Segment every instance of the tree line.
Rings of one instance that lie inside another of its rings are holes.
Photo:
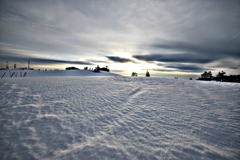
[[[211,71],[207,71],[203,72],[199,78],[196,80],[210,81],[215,80],[213,81],[229,82],[238,82],[239,84],[240,80],[240,75],[229,75],[231,76],[226,75],[226,72],[225,71],[217,72],[219,73],[215,76],[212,75]]]

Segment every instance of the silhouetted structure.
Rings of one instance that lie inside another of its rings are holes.
[[[67,67],[66,70],[81,70],[79,68],[73,67]]]
[[[226,72],[222,71],[217,74],[216,77],[213,77],[211,71],[207,72],[205,71],[202,75],[201,73],[201,77],[200,77],[196,80],[208,81],[212,81],[212,80],[216,81],[227,82],[235,82],[239,83],[240,81],[240,75],[232,75],[228,76],[224,74],[226,74]]]
[[[200,77],[196,80],[210,81],[214,78],[213,77],[211,71],[207,72],[206,70],[202,75],[201,73],[201,77]]]
[[[219,78],[223,77],[225,77],[223,76],[227,73],[223,71],[221,72],[219,72],[216,77],[221,77]]]
[[[218,74],[217,76],[212,79],[214,80],[224,82],[236,82],[240,83],[240,75],[233,75],[227,76],[220,74],[221,75]]]
[[[149,71],[147,69],[146,76],[146,77],[150,77]]]
[[[30,68],[30,61],[28,61],[28,68],[26,69],[33,70],[34,70],[34,68]]]
[[[109,72],[110,70],[109,71],[108,66],[100,68],[99,69],[99,70]]]
[[[100,68],[98,64],[97,66],[94,70],[94,72],[104,71],[109,72],[110,70],[109,71],[108,66]]]
[[[99,68],[100,69],[99,65],[98,64],[97,66],[94,70],[94,72],[100,72]]]
[[[8,62],[7,60],[6,63],[6,69],[9,69]]]
[[[131,76],[133,77],[137,77],[139,75],[135,72],[134,73],[133,71]]]

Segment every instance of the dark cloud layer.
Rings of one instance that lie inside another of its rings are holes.
[[[157,54],[139,55],[134,55],[133,57],[139,60],[148,61],[168,62],[172,62],[187,63],[208,63],[213,61],[216,60],[211,57],[209,57],[202,55],[196,54],[180,53],[178,54]]]
[[[61,64],[59,63],[66,64],[70,64],[85,65],[93,65],[92,63],[81,61],[69,61],[63,60],[49,59],[33,58],[26,58],[25,60],[29,59],[31,61],[42,64]]]
[[[212,44],[212,42],[205,42],[205,44],[197,44],[199,45],[189,43],[179,42],[166,42],[163,44],[155,44],[151,45],[152,47],[160,49],[166,49],[170,50],[187,52],[191,54],[193,53],[195,54],[199,54],[204,55],[210,57],[215,57],[215,59],[220,58],[228,57],[230,56],[236,58],[240,58],[240,47],[239,43],[225,42]]]
[[[133,55],[133,57],[140,60],[147,61],[168,62],[189,63],[196,63],[203,64],[212,62],[220,60],[222,61],[227,58],[238,59],[240,59],[240,48],[239,44],[235,43],[224,43],[211,44],[211,42],[204,44],[206,45],[200,44],[198,45],[190,43],[182,42],[174,42],[164,41],[164,42],[157,44],[157,43],[150,45],[150,48],[153,48],[155,52],[161,52],[158,54],[136,55]]]
[[[177,64],[175,63],[168,65],[168,62],[167,64],[163,65],[165,64],[158,64],[158,66],[164,67],[162,68],[161,68],[156,69],[158,68],[153,69],[156,71],[165,72],[180,72],[178,71],[183,72],[202,72],[208,70],[212,70],[209,68],[207,68],[195,65],[187,64]]]
[[[124,63],[131,62],[135,63],[136,62],[130,59],[126,58],[125,58],[114,56],[105,56],[110,60],[115,62]]]
[[[30,61],[36,64],[68,64],[85,65],[93,65],[92,63],[81,61],[71,61],[65,60],[49,59],[40,58],[28,57],[21,57],[5,56],[0,56],[0,58],[7,61],[11,61],[21,63],[25,63],[29,61]]]
[[[210,70],[202,67],[200,67],[193,65],[186,65],[180,64],[178,65],[167,65],[164,67],[168,68],[172,68],[176,69],[180,71],[189,71],[192,72],[190,71],[195,72],[201,72],[205,70]]]
[[[178,70],[168,69],[155,69],[157,68],[151,70],[162,72],[176,72]]]

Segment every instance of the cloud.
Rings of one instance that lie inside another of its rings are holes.
[[[43,58],[39,58],[30,56],[26,57],[28,56],[21,55],[7,51],[0,50],[1,54],[0,58],[7,61],[10,61],[22,63],[30,61],[38,64],[69,64],[86,65],[93,65],[92,63],[83,61],[76,61],[62,60],[52,59],[48,58],[48,59]],[[8,53],[12,53],[10,54],[8,56]]]
[[[227,57],[231,56],[232,57],[240,58],[240,48],[239,44],[235,43],[227,43],[215,42],[213,45],[212,42],[211,42],[203,44],[199,43],[198,45],[192,43],[180,42],[168,42],[166,41],[165,43],[155,44],[149,45],[152,47],[160,49],[164,49],[178,51],[186,52],[192,54],[197,54],[204,55],[209,57],[213,57],[216,59]]]
[[[59,63],[66,64],[70,64],[85,65],[93,65],[92,63],[81,61],[71,61],[63,60],[49,59],[33,58],[25,58],[25,60],[29,60],[35,62],[35,63],[46,64],[61,64]]]
[[[158,42],[155,42],[148,46],[150,47],[146,49],[153,51],[151,52],[159,52],[158,54],[154,53],[143,55],[133,55],[134,58],[145,61],[152,62],[150,61],[165,62],[169,62],[190,63],[197,63],[202,64],[223,60],[227,58],[238,59],[240,59],[240,47],[238,43],[231,43],[227,42],[225,43],[216,41],[214,42],[194,44],[195,43],[189,43],[182,41],[176,42],[178,41],[167,41],[162,40]]]
[[[110,60],[116,62],[124,63],[131,62],[135,63],[136,62],[132,60],[127,58],[123,58],[115,56],[105,56]]]
[[[109,63],[109,62],[101,60],[97,60],[87,59],[88,62],[96,64],[101,63]]]
[[[177,72],[177,70],[167,69],[155,69],[157,68],[151,70],[162,72]]]
[[[225,65],[223,59],[229,58],[239,62],[240,58],[240,43],[239,28],[240,24],[239,15],[239,3],[233,3],[233,1],[210,1],[207,3],[200,1],[185,0],[177,1],[160,1],[150,0],[144,1],[134,0],[110,1],[106,0],[98,1],[84,1],[68,0],[70,1],[59,0],[55,2],[49,1],[25,1],[3,0],[0,3],[0,32],[5,34],[0,35],[0,49],[6,48],[1,43],[8,44],[7,49],[14,49],[18,50],[18,55],[11,57],[32,57],[36,61],[46,64],[55,63],[54,58],[57,58],[56,63],[66,63],[61,60],[72,62],[81,58],[77,63],[83,64],[90,63],[110,63],[114,62],[123,63],[139,63],[136,59],[150,62],[189,63],[194,63],[201,64],[205,67],[218,64],[220,69],[225,66],[235,66],[233,63]],[[120,53],[124,52],[128,49],[127,58],[121,57]],[[142,62],[141,67],[144,68],[145,63]],[[110,56],[113,53],[118,56]],[[121,69],[116,66],[115,70]]]
[[[199,73],[204,71],[211,70],[211,69],[203,67],[200,67],[196,65],[184,64],[173,64],[169,65],[165,64],[158,64],[158,66],[164,67],[162,68],[155,68],[152,70],[163,72],[192,72]]]
[[[188,65],[178,64],[176,65],[166,65],[165,68],[172,68],[176,69],[180,71],[184,71],[195,72],[201,72],[205,70],[210,70],[202,67],[199,67],[195,65]]]
[[[126,70],[111,70],[111,72],[121,73],[126,72]]]
[[[173,54],[157,54],[139,55],[134,55],[133,57],[139,60],[147,61],[149,62],[153,61],[164,62],[172,62],[189,63],[208,63],[213,61],[216,60],[211,57],[209,57],[202,55],[197,54],[181,53],[177,54],[175,53]]]
[[[236,59],[230,58],[224,58],[226,59],[221,59],[221,61],[218,61],[214,64],[209,66],[212,68],[220,68],[231,69],[235,69],[239,66],[237,65],[240,65],[240,60],[235,58]]]

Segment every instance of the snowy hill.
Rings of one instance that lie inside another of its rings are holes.
[[[117,76],[103,77],[75,76],[47,77],[36,77],[12,78],[5,77],[0,80],[0,159],[125,159],[236,159],[240,159],[240,128],[239,124],[240,116],[240,84],[178,80],[172,79],[128,77]],[[87,71],[82,72],[52,71],[56,75],[61,72],[67,75],[77,73],[87,75]]]
[[[46,71],[40,70],[27,70],[15,69],[11,69],[7,70],[0,70],[0,77],[1,75],[1,78],[4,73],[6,74],[2,77],[11,77],[11,75],[13,75],[12,78],[17,77],[32,77],[49,76],[121,76],[119,75],[114,73],[102,71],[96,73],[91,70],[50,70]]]

